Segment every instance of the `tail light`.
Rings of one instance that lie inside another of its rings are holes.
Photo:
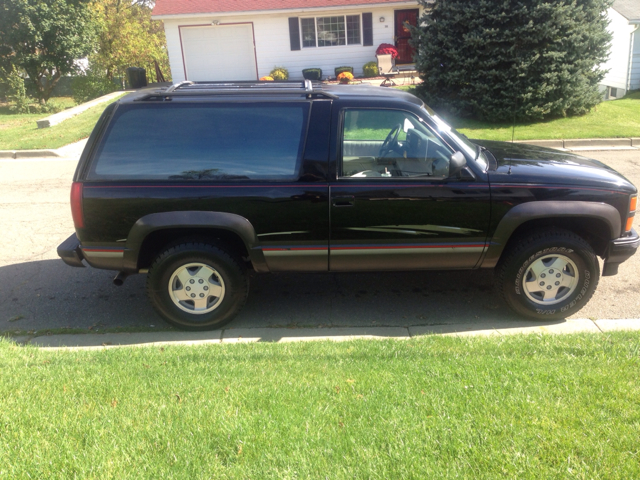
[[[78,182],[73,182],[71,189],[71,206],[72,216],[74,223],[75,229],[84,228],[84,222],[82,201],[83,193],[83,184]]]
[[[631,231],[634,218],[637,206],[637,195],[630,196],[629,211],[628,216],[625,228],[625,232],[629,232]]]

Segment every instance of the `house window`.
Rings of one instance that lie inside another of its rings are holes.
[[[300,20],[302,40],[302,47],[321,47],[360,44],[361,38],[360,15],[348,15],[346,16],[340,16],[309,18],[304,18]]]
[[[305,18],[300,20],[301,24],[302,41],[303,47],[316,47],[316,38],[315,19],[311,18]]]
[[[346,17],[347,31],[347,44],[361,44],[360,33],[360,15],[351,15]]]

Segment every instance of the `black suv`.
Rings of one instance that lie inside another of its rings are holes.
[[[120,285],[129,274],[148,273],[147,290],[154,307],[165,320],[184,329],[214,329],[231,320],[241,309],[249,291],[247,272],[319,272],[496,268],[497,287],[508,304],[520,314],[537,319],[563,319],[583,307],[595,291],[601,273],[596,254],[604,259],[603,275],[617,274],[618,265],[635,253],[640,239],[632,227],[638,190],[620,174],[600,162],[551,149],[507,143],[470,140],[447,125],[417,97],[397,90],[365,86],[330,86],[306,83],[181,83],[165,89],[149,89],[130,94],[107,108],[98,122],[80,159],[71,192],[71,207],[76,230],[57,250],[67,264],[120,271],[113,282]]]

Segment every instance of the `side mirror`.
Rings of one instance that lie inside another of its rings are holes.
[[[467,164],[466,159],[460,151],[456,151],[450,158],[449,172],[449,176],[454,176],[462,170]]]

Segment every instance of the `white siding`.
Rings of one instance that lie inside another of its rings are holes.
[[[609,18],[611,22],[608,27],[613,36],[610,51],[610,56],[607,62],[600,67],[605,70],[609,70],[605,77],[601,82],[602,85],[623,89],[627,89],[628,70],[630,54],[630,35],[635,26],[630,26],[627,19],[610,7],[607,12]]]
[[[179,31],[177,23],[169,22],[164,22],[165,33],[170,66],[172,78],[172,82],[176,83],[185,80],[185,72],[182,55],[181,42]]]
[[[322,68],[324,77],[334,76],[334,68],[340,66],[352,66],[356,76],[363,74],[362,68],[365,63],[376,60],[375,51],[380,43],[393,43],[394,29],[394,10],[417,8],[417,4],[393,7],[387,6],[370,8],[366,7],[347,9],[297,12],[293,11],[285,14],[238,15],[234,16],[213,15],[190,18],[170,19],[164,20],[165,29],[173,81],[178,82],[185,79],[181,42],[179,31],[180,26],[209,24],[216,19],[222,24],[252,22],[254,29],[258,77],[268,75],[274,66],[282,66],[288,69],[291,80],[302,79],[302,68]],[[358,45],[306,48],[291,52],[288,19],[290,17],[331,16],[360,14],[366,12],[373,13],[373,46],[365,47]],[[380,22],[382,16],[386,21]],[[218,47],[225,48],[225,44]]]
[[[630,69],[630,90],[640,89],[640,27],[638,27],[634,34],[632,61]]]

